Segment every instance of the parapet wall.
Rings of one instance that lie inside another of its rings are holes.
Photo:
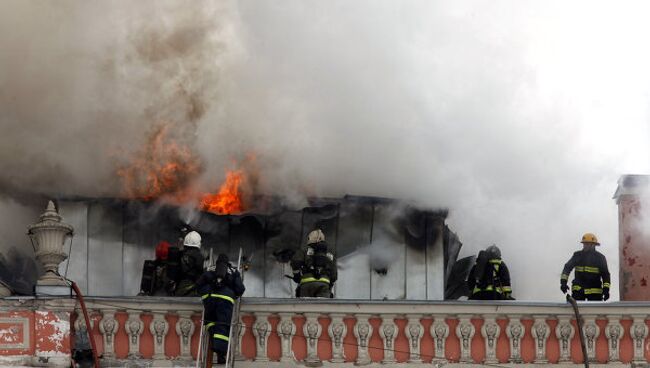
[[[571,366],[583,362],[573,312],[569,305],[556,303],[486,302],[349,301],[327,300],[265,299],[244,299],[239,323],[241,334],[232,340],[237,344],[237,367],[296,366],[314,366],[351,367],[355,365],[390,365],[407,362],[411,366],[437,364],[454,365],[528,363]],[[87,303],[91,313],[92,335],[97,343],[103,366],[193,366],[199,339],[201,305],[198,298],[90,298]],[[49,366],[68,366],[74,333],[86,329],[82,319],[78,318],[74,299],[6,298],[0,304],[0,365]],[[611,364],[650,363],[650,341],[648,337],[650,303],[581,303],[589,359],[594,363]]]

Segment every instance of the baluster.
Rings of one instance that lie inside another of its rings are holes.
[[[175,329],[177,333],[180,338],[180,353],[179,359],[184,360],[193,360],[191,352],[191,337],[192,337],[196,327],[192,319],[191,320],[192,312],[190,311],[179,311],[179,318],[176,324]]]
[[[445,315],[434,315],[434,321],[431,326],[430,331],[431,335],[434,340],[435,356],[432,363],[442,363],[446,362],[445,349],[445,344],[446,340],[450,333],[450,329],[448,325],[445,320]]]
[[[166,336],[169,330],[169,324],[165,318],[166,311],[153,311],[153,318],[149,327],[151,333],[154,339],[154,354],[152,358],[155,360],[166,360],[165,351],[165,344]]]
[[[496,356],[496,346],[500,331],[500,326],[496,323],[496,319],[493,317],[484,316],[484,321],[483,325],[481,329],[481,333],[484,338],[485,342],[486,352],[484,363],[489,364],[495,364],[499,362]]]
[[[87,342],[88,345],[84,348],[90,349],[92,346],[88,338],[92,338],[92,334],[89,334],[88,331],[83,313],[81,309],[75,309],[77,317],[74,323],[75,333],[75,344],[78,342]],[[88,316],[92,325],[92,316]]]
[[[370,315],[364,314],[357,314],[356,317],[356,321],[354,329],[354,334],[357,339],[358,349],[358,354],[356,364],[359,365],[366,365],[372,363],[368,353],[368,343],[373,329],[369,322]]]
[[[456,333],[460,340],[461,352],[460,363],[472,363],[473,361],[471,354],[471,341],[475,333],[475,328],[471,321],[471,316],[460,316],[459,319],[459,323],[456,328]]]
[[[558,324],[555,329],[556,335],[560,346],[560,352],[559,363],[567,363],[572,362],[571,353],[571,342],[575,334],[575,330],[571,322],[572,317],[565,315],[559,315],[558,318]]]
[[[75,333],[80,335],[82,334],[85,336],[89,336],[88,333],[84,315],[81,309],[77,308],[76,307],[75,312],[77,317],[74,323]],[[91,319],[91,325],[92,323],[92,316],[89,316],[90,321]]]
[[[329,335],[331,339],[332,343],[332,357],[331,362],[336,363],[343,363],[345,360],[343,345],[343,341],[347,333],[347,327],[343,320],[344,314],[333,313],[331,316],[331,322],[328,328]]]
[[[420,315],[407,315],[408,322],[406,327],[407,329],[406,334],[410,342],[409,347],[410,355],[408,363],[420,363],[422,362],[420,354],[420,345],[421,339],[424,334],[424,329],[420,321]]]
[[[621,316],[609,316],[609,321],[605,331],[608,342],[609,355],[608,362],[612,363],[613,362],[619,363],[620,361],[619,351],[620,341],[622,337],[623,333],[623,329],[620,323]]]
[[[644,355],[645,351],[645,340],[648,335],[648,327],[645,322],[645,315],[632,315],[633,322],[630,328],[630,334],[633,340],[634,344],[634,353],[633,362],[639,364],[643,364],[647,362]]]
[[[256,354],[255,361],[265,362],[269,361],[267,353],[267,342],[268,338],[271,328],[270,324],[268,320],[269,313],[259,312],[261,313],[256,313],[256,319],[253,325],[253,333],[256,338]]]
[[[534,322],[532,328],[532,334],[535,341],[536,355],[534,363],[543,364],[549,363],[548,362],[546,351],[546,346],[547,340],[550,334],[550,329],[546,321],[546,316],[533,316]]]
[[[234,348],[234,361],[245,361],[246,357],[241,353],[242,342],[244,334],[246,330],[246,324],[243,319],[243,315],[244,314],[240,313],[238,322],[234,328],[237,328],[233,334],[236,344]]]
[[[116,310],[110,309],[102,309],[103,317],[101,320],[99,325],[99,329],[102,335],[104,348],[103,357],[105,359],[115,359],[115,348],[114,341],[115,335],[119,329],[119,324],[115,318],[115,314]]]
[[[127,310],[128,318],[125,325],[125,329],[127,333],[129,341],[129,348],[128,359],[141,359],[142,355],[140,352],[139,347],[140,337],[144,330],[144,324],[141,319],[139,311],[131,310]]]
[[[315,313],[305,313],[305,322],[303,326],[303,333],[306,338],[307,346],[307,356],[304,363],[308,366],[318,366],[322,365],[322,362],[318,356],[318,340],[322,333],[322,327],[318,320],[319,314]]]
[[[394,342],[397,335],[397,326],[394,321],[396,316],[388,314],[382,317],[382,322],[379,333],[383,341],[384,357],[381,363],[388,364],[396,363],[394,353],[395,351]]]
[[[280,319],[277,329],[279,335],[281,339],[281,345],[282,353],[280,359],[281,362],[291,362],[296,361],[292,349],[292,339],[296,332],[296,327],[293,322],[291,313],[279,313]]]
[[[509,339],[510,349],[510,355],[509,362],[511,363],[520,364],[524,362],[521,355],[521,341],[524,335],[525,331],[523,324],[521,322],[521,316],[517,315],[511,315],[506,329],[506,333]]]
[[[583,332],[584,334],[587,351],[587,355],[590,362],[595,361],[596,355],[596,342],[600,332],[600,329],[596,323],[594,315],[584,318]]]

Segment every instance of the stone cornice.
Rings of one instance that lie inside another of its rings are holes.
[[[242,310],[249,312],[259,312],[263,311],[272,313],[283,312],[301,313],[320,312],[352,314],[361,313],[378,315],[387,313],[404,314],[485,315],[495,315],[499,316],[518,315],[526,316],[541,315],[573,315],[573,311],[568,303],[504,302],[455,301],[451,302],[407,301],[381,301],[298,299],[278,299],[244,298]],[[585,316],[591,316],[620,315],[626,317],[637,315],[650,314],[650,302],[622,302],[602,303],[579,303],[581,312]]]
[[[546,315],[574,315],[571,307],[565,303],[527,302],[518,301],[508,302],[452,301],[383,301],[320,299],[285,299],[243,298],[242,310],[246,312],[293,313],[312,313],[363,314],[379,315],[388,313],[405,315],[409,314],[466,315],[485,315],[508,316],[516,315],[527,316]],[[123,310],[189,312],[201,312],[202,306],[200,298],[170,297],[85,297],[86,304],[89,309],[98,310],[104,309]],[[585,302],[579,304],[582,315],[596,317],[610,315],[616,315],[626,319],[635,316],[645,316],[650,314],[650,302],[617,302],[605,303]],[[78,303],[75,298],[58,297],[46,298],[21,297],[0,298],[0,311],[23,309],[70,310]]]
[[[45,298],[23,297],[11,297],[9,298],[4,298],[0,299],[0,311],[21,310],[38,310],[61,311],[72,311],[77,303],[77,299],[67,298]]]

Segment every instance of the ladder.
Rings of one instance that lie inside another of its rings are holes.
[[[230,368],[234,367],[235,357],[235,351],[239,341],[240,329],[244,327],[239,324],[240,307],[241,303],[241,296],[235,300],[230,325],[228,351],[227,351],[225,368]],[[239,249],[238,263],[237,268],[240,274],[243,284],[244,280],[244,267],[242,249]]]
[[[197,355],[196,368],[207,368],[212,367],[213,355],[211,344],[211,339],[208,328],[204,324],[205,308],[202,313],[201,322],[201,332]],[[233,311],[230,328],[228,349],[226,359],[226,363],[225,367],[233,367],[234,363],[234,353],[233,351],[235,344],[231,344],[233,337],[233,331],[238,331],[240,298],[237,298],[233,307]],[[242,250],[240,247],[239,251],[237,268],[242,278],[242,283],[244,276],[243,271],[242,254]],[[213,258],[213,249],[210,249],[209,257],[205,265],[206,269],[214,265],[215,262]]]

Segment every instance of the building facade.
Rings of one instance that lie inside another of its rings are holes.
[[[569,304],[510,301],[445,301],[445,290],[456,281],[451,273],[461,244],[444,223],[444,212],[423,211],[384,200],[351,197],[335,200],[322,200],[299,211],[278,211],[264,215],[218,216],[202,214],[186,222],[204,234],[205,246],[232,255],[241,246],[253,265],[245,274],[247,291],[230,341],[235,345],[236,367],[264,367],[443,366],[458,367],[486,365],[515,367],[524,364],[576,367],[584,362],[576,316]],[[91,326],[86,325],[77,299],[67,295],[10,296],[0,299],[0,366],[36,366],[69,367],[76,340],[90,332],[103,367],[195,367],[200,337],[202,304],[199,298],[148,297],[136,296],[142,262],[153,257],[153,247],[159,240],[176,241],[179,208],[162,209],[131,202],[68,200],[59,202],[58,209],[76,230],[71,242],[57,238],[56,247],[42,248],[53,237],[40,237],[37,253],[46,260],[48,252],[70,258],[59,265],[59,272],[83,286]],[[650,307],[643,280],[647,280],[648,252],[642,251],[649,243],[644,231],[644,190],[648,182],[647,177],[622,177],[615,197],[619,206],[621,265],[621,302],[581,302],[580,309],[587,360],[593,364],[641,367],[650,365]],[[302,237],[315,227],[322,228],[341,261],[336,299],[297,299],[292,296],[293,285],[284,277],[288,252],[302,246]],[[62,221],[51,203],[40,221]],[[388,247],[386,258],[372,258],[372,253],[381,253]],[[60,223],[59,231],[68,231],[67,224]]]

